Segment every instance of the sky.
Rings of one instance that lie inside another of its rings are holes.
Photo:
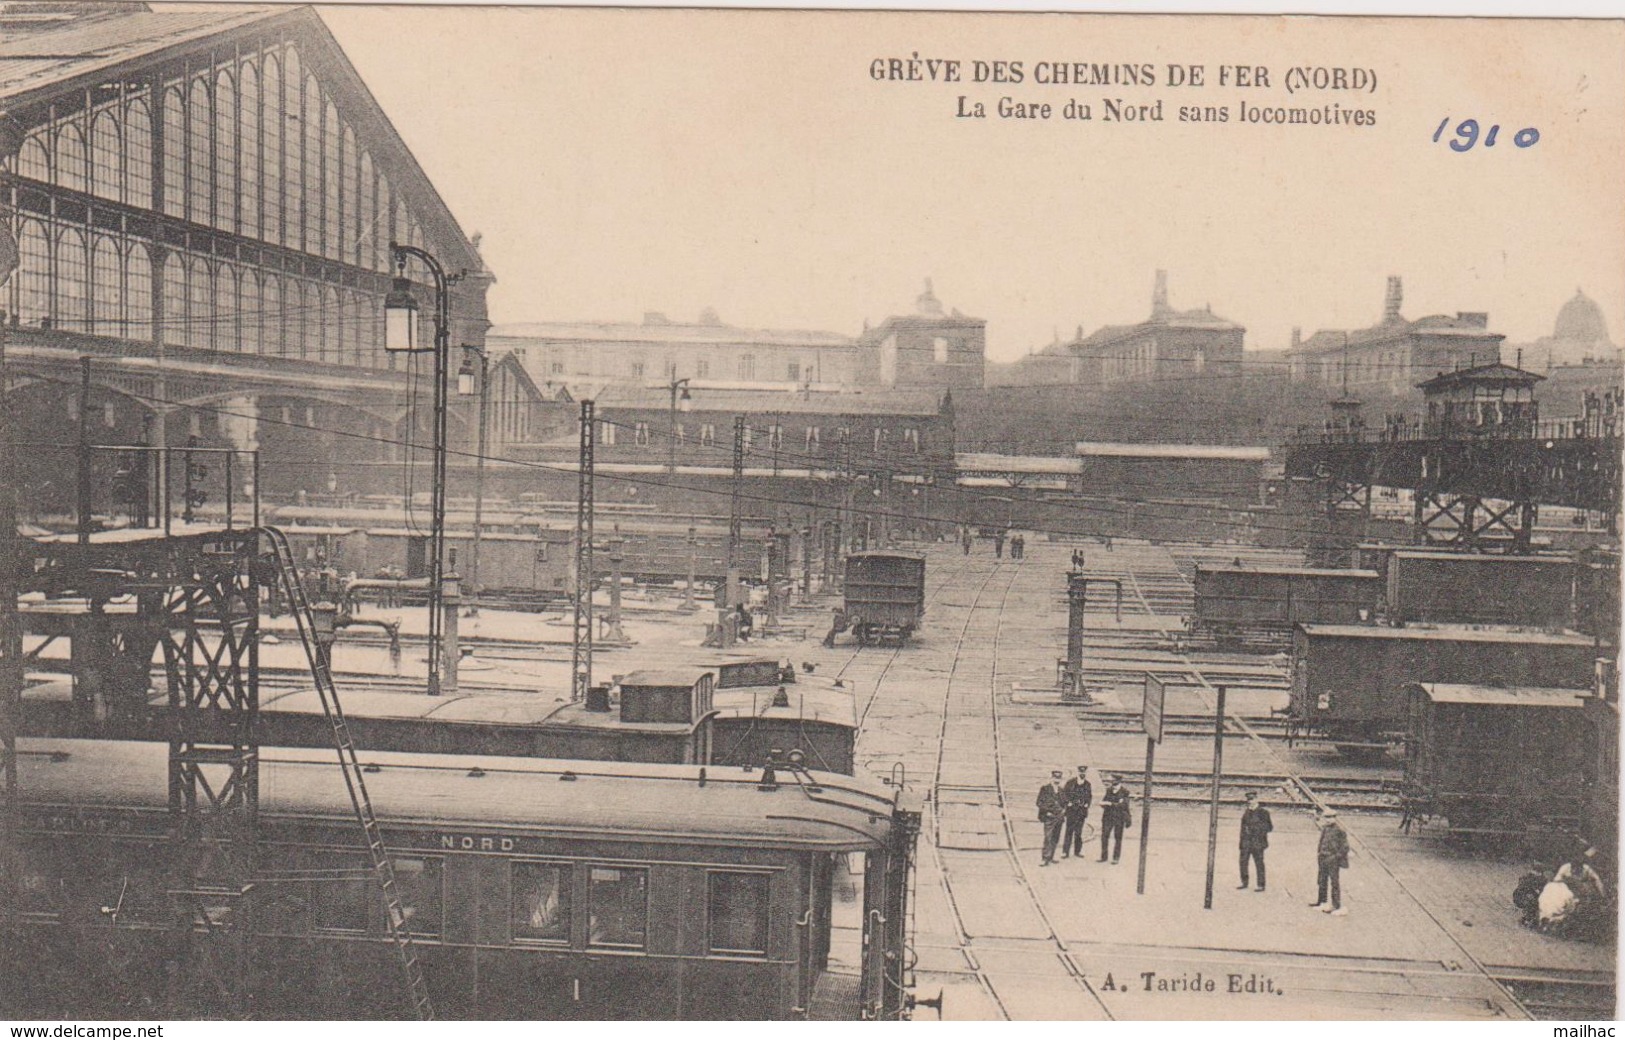
[[[1625,28],[1620,22],[926,13],[398,7],[319,7],[343,48],[496,273],[490,300],[492,321],[638,321],[647,310],[690,322],[709,306],[731,325],[856,332],[912,308],[927,276],[945,306],[988,320],[988,357],[1007,361],[1076,331],[1146,318],[1155,269],[1166,269],[1175,307],[1211,309],[1246,326],[1249,349],[1284,349],[1292,329],[1364,327],[1380,318],[1387,276],[1404,277],[1406,316],[1481,310],[1513,342],[1549,335],[1557,310],[1580,288],[1600,304],[1616,345],[1625,340]],[[1035,83],[1038,62],[1152,65],[1157,86]],[[1240,108],[1332,107],[1374,114],[1375,125],[1268,125],[1243,121]],[[873,61],[914,56],[961,61],[959,83],[875,80]],[[1365,69],[1375,74],[1375,90],[1285,90],[1291,67]],[[1162,105],[1163,121],[1107,122],[1105,100]],[[1022,83],[973,82],[975,61],[1021,61]],[[1221,65],[1268,68],[1269,87],[1218,83]],[[1049,119],[998,118],[1004,99],[1052,106]],[[1203,66],[1203,87],[1169,87],[1168,64]],[[1483,125],[1473,149],[1450,150],[1454,126],[1472,116]],[[1180,123],[1180,106],[1225,107],[1226,123]],[[1091,122],[1063,118],[1068,101],[1090,105]],[[989,117],[958,118],[961,96]],[[1540,140],[1518,148],[1516,132],[1532,126]]]

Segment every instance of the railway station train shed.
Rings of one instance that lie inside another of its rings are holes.
[[[450,272],[467,272],[451,289],[452,342],[483,350],[490,270],[315,11],[309,7],[152,9],[146,3],[0,4],[0,235],[19,262],[1,297],[12,376],[4,400],[34,441],[70,444],[87,406],[97,442],[260,448],[264,491],[290,495],[297,489],[358,491],[399,474],[376,467],[406,440],[428,441],[427,427],[413,433],[406,389],[420,357],[392,358],[382,349],[383,301],[392,284],[391,242],[425,248]],[[492,390],[513,403],[491,422],[495,444],[528,435],[529,406],[542,395],[518,366],[492,359]],[[31,447],[21,477],[42,503],[72,491],[56,453]],[[472,407],[454,397],[449,431],[455,449],[472,443]],[[88,391],[80,389],[84,357],[89,357]],[[220,501],[219,473],[208,493]],[[415,264],[406,276],[427,281]]]

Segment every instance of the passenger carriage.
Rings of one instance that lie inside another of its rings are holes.
[[[899,791],[846,776],[804,771],[362,752],[368,787],[389,847],[416,950],[439,1016],[474,1019],[906,1018],[908,883],[919,816]],[[23,939],[0,994],[0,1014],[23,1018],[58,1013],[61,994],[72,994],[74,1017],[147,1017],[175,946],[169,892],[175,884],[165,746],[151,743],[25,740],[21,758]],[[260,765],[259,873],[250,905],[223,914],[218,925],[253,929],[249,1011],[256,1018],[402,1018],[413,1014],[342,780],[328,753],[266,748]]]

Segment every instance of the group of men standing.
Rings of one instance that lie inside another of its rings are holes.
[[[1061,858],[1081,857],[1083,835],[1094,797],[1086,766],[1079,765],[1075,777],[1063,781],[1063,770],[1053,770],[1049,781],[1040,788],[1037,798],[1038,818],[1043,826],[1042,867],[1054,863],[1059,848]],[[1335,916],[1347,916],[1347,910],[1342,906],[1340,872],[1348,866],[1349,842],[1334,810],[1323,808],[1317,812],[1316,824],[1320,831],[1317,847],[1317,900],[1310,906]],[[1256,892],[1265,892],[1267,880],[1265,857],[1274,823],[1268,810],[1261,805],[1257,793],[1249,791],[1241,818],[1239,840],[1239,890],[1249,889],[1251,877],[1256,874]],[[1130,794],[1118,776],[1110,775],[1102,801],[1099,862],[1120,862],[1123,832],[1132,825]]]
[[[1079,764],[1076,776],[1064,781],[1062,770],[1052,770],[1050,781],[1040,789],[1037,800],[1038,817],[1044,828],[1044,836],[1041,867],[1053,864],[1058,847],[1062,858],[1082,857],[1083,837],[1093,800],[1093,788],[1088,778],[1088,766]],[[1123,831],[1131,825],[1129,793],[1117,776],[1109,776],[1102,800],[1100,863],[1107,860],[1109,850],[1112,863],[1119,862]]]

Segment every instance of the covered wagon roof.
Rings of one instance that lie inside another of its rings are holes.
[[[1421,691],[1432,703],[1439,703],[1536,708],[1581,708],[1590,690],[1542,687],[1510,687],[1472,684],[1412,683],[1408,689]]]

